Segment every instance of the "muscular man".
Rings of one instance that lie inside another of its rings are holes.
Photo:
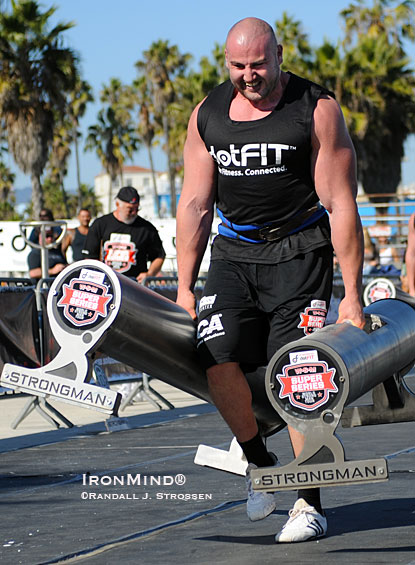
[[[256,18],[247,18],[233,25],[227,36],[225,56],[231,79],[220,85],[196,107],[190,119],[184,153],[185,177],[177,215],[177,242],[179,285],[177,302],[196,318],[193,288],[210,232],[215,201],[222,222],[212,247],[210,268],[204,292],[210,306],[199,314],[198,352],[205,367],[212,399],[240,444],[251,468],[274,465],[276,461],[266,450],[253,413],[251,392],[243,370],[266,364],[278,348],[314,330],[304,325],[304,309],[312,307],[319,311],[319,322],[323,325],[331,294],[333,246],[342,271],[345,295],[339,306],[338,322],[349,321],[360,328],[365,324],[360,296],[363,252],[362,230],[355,199],[357,191],[354,150],[339,106],[326,89],[281,69],[283,49],[269,24]],[[303,489],[298,492],[298,499],[285,526],[276,536],[276,542],[304,541],[325,535],[327,527],[318,489]],[[275,509],[274,494],[253,492],[248,476],[247,513],[252,520],[263,519]],[[302,435],[290,428],[290,437],[296,457],[301,451],[305,440]]]
[[[89,229],[89,225],[91,221],[91,212],[86,208],[80,208],[78,215],[79,226],[74,229],[68,230],[62,242],[62,252],[66,257],[66,252],[70,246],[72,249],[72,257],[73,261],[78,261],[84,258],[82,251],[85,247],[86,239]]]
[[[165,252],[156,228],[149,222],[138,215],[140,197],[133,187],[127,186],[120,189],[116,198],[116,210],[112,213],[97,218],[90,227],[83,252],[85,258],[101,260],[118,272],[130,277],[134,277],[141,284],[147,276],[155,276],[160,272],[165,256]]]

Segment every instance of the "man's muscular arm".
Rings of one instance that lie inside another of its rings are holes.
[[[329,212],[333,247],[340,265],[345,291],[345,296],[339,306],[338,324],[347,320],[361,328],[365,325],[361,299],[362,270],[363,258],[363,241],[362,228],[356,202],[357,188],[355,152],[339,106],[335,100],[328,97],[319,99],[314,113],[312,139],[312,169],[316,190],[321,202]]]
[[[197,127],[197,115],[200,103],[193,112],[189,122],[186,142],[184,149],[184,181],[177,212],[177,224],[176,243],[179,285],[178,290],[177,303],[186,309],[192,317],[196,319],[195,300],[193,290],[211,230],[211,226],[213,218],[213,207],[216,190],[216,174],[215,165],[200,136]]]

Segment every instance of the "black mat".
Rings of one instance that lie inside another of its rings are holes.
[[[362,563],[415,564],[415,423],[338,430],[350,460],[388,456],[390,480],[385,483],[323,489],[323,500],[329,523],[329,536],[318,541],[289,545],[276,545],[273,537],[287,519],[287,512],[295,499],[295,492],[280,493],[278,510],[263,522],[250,523],[245,514],[245,478],[194,465],[194,454],[199,442],[226,448],[231,440],[230,432],[216,413],[197,415],[198,407],[193,407],[192,417],[188,414],[175,421],[158,422],[155,415],[140,428],[108,434],[92,432],[59,441],[2,453],[0,466],[1,510],[1,532],[0,562],[5,565],[50,563],[127,564],[224,564],[331,563],[353,565]],[[292,459],[287,433],[283,431],[269,440],[270,449],[277,452],[284,465]],[[90,485],[90,479],[99,483]]]

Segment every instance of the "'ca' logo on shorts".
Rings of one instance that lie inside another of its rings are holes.
[[[225,335],[224,329],[221,320],[222,314],[213,314],[209,322],[209,319],[201,320],[198,326],[197,338],[199,342],[203,341],[207,341],[220,336]]]

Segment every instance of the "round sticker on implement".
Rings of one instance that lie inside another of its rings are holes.
[[[106,318],[108,314],[108,304],[113,297],[112,294],[108,293],[108,289],[105,285],[95,282],[84,281],[79,278],[72,278],[67,285],[65,282],[62,287],[62,295],[56,306],[62,308],[65,319],[73,325],[77,327],[94,324],[99,317]]]
[[[363,296],[365,307],[376,301],[384,299],[395,298],[396,296],[396,289],[393,283],[389,279],[383,278],[378,278],[371,280],[367,285],[364,290]]]

